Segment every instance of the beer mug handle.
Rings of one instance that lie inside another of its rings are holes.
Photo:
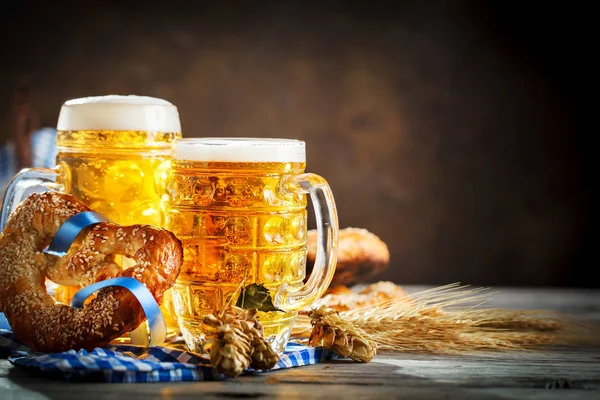
[[[281,286],[275,296],[274,302],[276,306],[280,307],[287,311],[297,310],[308,306],[323,295],[329,286],[333,278],[337,261],[338,234],[339,226],[337,212],[332,192],[329,185],[325,179],[318,175],[310,173],[285,177],[282,182],[282,191],[295,194],[310,194],[315,213],[317,225],[317,251],[313,269],[309,278],[304,286],[298,290],[292,289],[286,284]]]
[[[6,225],[11,214],[22,201],[31,193],[49,190],[63,191],[64,186],[58,183],[59,171],[59,167],[53,168],[26,168],[17,173],[9,182],[5,188],[0,211],[0,231],[2,231]]]

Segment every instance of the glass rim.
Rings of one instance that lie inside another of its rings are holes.
[[[254,137],[203,137],[201,138],[186,138],[176,139],[173,143],[173,160],[232,162],[305,162],[305,141],[297,139]]]
[[[287,138],[248,137],[196,137],[192,138],[182,138],[178,139],[173,143],[176,145],[198,145],[221,146],[234,145],[238,146],[242,145],[253,146],[303,146],[306,144],[303,140]]]

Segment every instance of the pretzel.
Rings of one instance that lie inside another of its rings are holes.
[[[147,287],[159,305],[166,290],[172,287],[182,265],[183,253],[180,241],[169,231],[148,225],[121,226],[113,223],[101,222],[81,232],[81,243],[62,257],[43,252],[63,223],[73,215],[91,210],[73,196],[52,192],[31,195],[16,208],[0,236],[0,312],[4,312],[18,340],[35,350],[42,352],[58,352],[73,349],[91,349],[104,346],[114,339],[137,328],[145,319],[145,315],[137,299],[128,290],[118,287],[108,287],[98,291],[95,297],[81,308],[74,308],[55,301],[46,291],[45,282],[46,278],[58,284],[68,286],[85,286],[114,277],[131,277],[139,280]],[[115,261],[115,255],[123,255],[134,260],[137,264],[124,270]]]
[[[331,287],[339,285],[352,286],[359,283],[363,283],[372,279],[388,267],[390,260],[390,254],[387,245],[379,237],[365,229],[348,227],[339,230],[338,258],[335,274],[331,283]],[[307,277],[313,268],[317,252],[317,231],[313,229],[308,231],[307,240]]]
[[[358,291],[353,290],[345,286],[338,286],[330,287],[327,294],[312,304],[305,312],[318,308],[322,305],[340,311],[346,311],[364,308],[372,308],[392,300],[399,301],[409,301],[407,294],[402,287],[389,281],[380,281],[365,286],[362,290]]]

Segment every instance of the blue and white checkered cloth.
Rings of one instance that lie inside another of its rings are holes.
[[[165,346],[144,347],[129,345],[111,345],[104,348],[97,348],[89,352],[85,350],[48,354],[34,352],[26,346],[18,342],[11,331],[7,329],[0,329],[0,358],[8,358],[13,365],[43,372],[51,377],[69,380],[93,380],[114,383],[199,381],[222,380],[225,376],[214,371],[210,366],[207,359],[197,354]],[[275,367],[270,370],[275,370],[309,365],[336,358],[334,354],[322,348],[309,347],[294,343],[289,343],[284,353]],[[249,369],[244,374],[260,372]]]

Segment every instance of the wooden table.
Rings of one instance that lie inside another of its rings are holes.
[[[242,377],[222,382],[126,384],[84,383],[67,383],[33,375],[14,367],[7,360],[0,360],[0,400],[65,399],[182,399],[265,399],[278,398],[305,399],[309,398],[362,399],[421,399],[438,398],[461,399],[600,399],[600,348],[568,348],[542,353],[511,352],[456,356],[438,356],[391,353],[379,353],[371,363],[363,364],[339,361]],[[562,311],[600,325],[600,290],[497,288],[491,306],[519,309],[542,309]],[[409,293],[424,287],[405,287]]]

